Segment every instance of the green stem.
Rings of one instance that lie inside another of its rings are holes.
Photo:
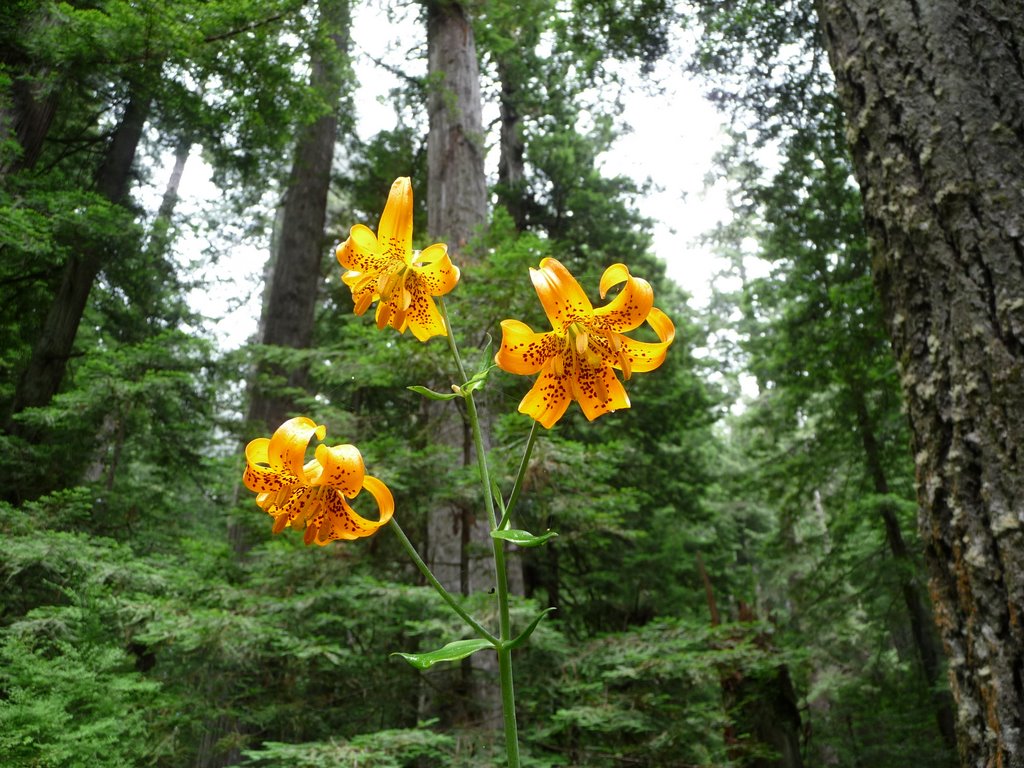
[[[388,525],[393,529],[411,558],[428,581],[445,601],[478,635],[494,644],[496,648],[500,646],[500,640],[485,628],[463,609],[451,594],[439,582],[419,555],[415,548],[399,525],[396,519],[392,518]]]
[[[491,541],[495,567],[496,589],[499,611],[500,643],[497,647],[508,768],[519,768],[520,762],[512,668],[511,650],[507,645],[511,638],[507,569],[503,541],[492,536]],[[473,438],[488,517],[492,531],[499,529],[479,418],[472,392],[466,392],[464,396]],[[443,299],[438,299],[438,306],[446,328],[449,348],[463,383],[469,380],[459,352]]]

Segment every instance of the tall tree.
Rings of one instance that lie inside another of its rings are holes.
[[[484,167],[484,140],[479,68],[472,20],[464,4],[450,0],[427,0],[426,5],[428,53],[428,77],[431,87],[428,95],[427,184],[428,215],[427,228],[431,238],[446,241],[455,262],[464,270],[473,268],[471,253],[466,246],[487,220],[487,191]],[[442,504],[432,512],[428,528],[428,559],[443,585],[463,593],[490,588],[492,580],[481,559],[475,569],[470,560],[470,542],[474,540],[489,545],[489,522],[478,518],[469,503]],[[472,462],[472,443],[467,423],[451,421],[444,429],[445,439],[465,464]]]
[[[16,390],[13,408],[14,414],[25,408],[47,405],[60,386],[92,286],[108,254],[105,244],[94,242],[86,244],[69,257],[65,265],[57,292],[52,301],[32,356]],[[110,137],[103,160],[95,175],[95,191],[102,200],[114,206],[123,206],[127,199],[132,168],[150,106],[152,84],[145,79],[132,83],[120,121]]]
[[[21,1],[10,4],[0,19],[0,76],[8,79],[10,91],[0,94],[0,141],[8,145],[0,148],[0,177],[24,168],[32,168],[38,159],[45,139],[55,115],[60,89],[49,62],[36,60],[30,52],[27,42],[32,40],[39,28],[53,24],[53,18],[48,12],[40,13],[35,3]]]
[[[1024,464],[1018,456],[1024,437],[1024,245],[1020,225],[1024,215],[1024,83],[1024,17],[1016,0],[914,2],[865,0],[819,0],[818,13],[848,122],[847,132],[874,257],[873,269],[907,400],[916,467],[920,530],[926,549],[939,628],[948,654],[952,689],[958,705],[958,735],[963,766],[1015,766],[1024,752],[1024,529],[1019,504],[1024,495]]]
[[[485,153],[480,86],[480,77],[474,31],[467,6],[456,0],[428,0],[426,4],[428,51],[428,79],[431,83],[428,104],[429,127],[428,142],[428,230],[431,236],[447,240],[453,253],[460,254],[487,217],[487,194],[484,160]]]
[[[310,56],[310,88],[320,101],[322,114],[301,129],[294,151],[293,163],[284,194],[284,199],[262,323],[262,344],[301,350],[309,348],[313,337],[314,312],[321,280],[321,264],[325,243],[324,229],[330,181],[346,77],[350,16],[348,0],[321,0],[318,4],[319,21]],[[285,420],[294,408],[295,393],[307,387],[308,365],[301,362],[287,367],[269,366],[260,373],[284,379],[284,389],[279,385],[269,387],[258,377],[253,388],[248,410],[248,420],[261,422],[261,429],[274,428]]]

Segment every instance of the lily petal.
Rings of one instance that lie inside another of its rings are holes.
[[[285,484],[287,475],[280,468],[271,468],[267,448],[270,442],[268,438],[256,438],[248,443],[245,450],[247,462],[247,466],[243,475],[243,484],[250,490],[262,494],[277,490]]]
[[[621,356],[633,372],[647,372],[658,368],[664,361],[668,348],[674,340],[675,330],[673,323],[662,311],[653,307],[647,319],[661,341],[656,343],[636,341],[627,337],[619,335],[618,340],[621,345]],[[626,369],[619,360],[612,363],[617,368]]]
[[[536,333],[527,325],[519,320],[509,320],[501,321],[502,339],[501,345],[495,357],[495,362],[502,370],[519,375],[530,375],[539,371],[549,359],[560,353],[561,340],[554,332]]]
[[[446,244],[437,243],[426,247],[416,258],[412,268],[420,278],[427,293],[432,296],[441,296],[450,292],[457,284],[460,278],[460,270],[451,263]]]
[[[378,521],[375,525],[379,528],[388,523],[391,519],[395,510],[394,498],[390,490],[383,482],[376,478],[371,476],[364,476],[363,488],[370,493],[375,499],[377,503],[379,512],[379,517]]]
[[[564,414],[572,399],[572,395],[568,375],[556,373],[554,365],[549,363],[535,381],[533,386],[519,404],[518,411],[533,418],[546,428],[551,428]]]
[[[366,486],[377,501],[380,512],[380,520],[373,522],[356,513],[340,494],[336,493],[329,495],[326,501],[325,512],[323,519],[318,526],[314,541],[321,546],[338,539],[350,540],[370,536],[390,520],[393,513],[393,499],[385,486],[374,478],[364,478],[364,480],[371,480],[371,484]],[[386,493],[381,492],[381,486]]]
[[[632,330],[640,326],[644,321],[653,307],[654,299],[653,289],[646,280],[632,276],[624,264],[614,264],[604,271],[600,285],[600,292],[602,299],[611,287],[623,283],[624,287],[612,301],[594,311],[595,318],[600,318],[609,329],[620,332]]]
[[[322,469],[317,477],[310,481],[311,485],[328,485],[338,489],[350,498],[356,497],[363,485],[365,468],[361,454],[355,446],[349,444],[330,447],[322,444],[316,447],[316,459]]]
[[[406,287],[413,286],[410,295],[411,301],[406,313],[405,322],[419,341],[425,341],[434,336],[447,336],[447,330],[443,320],[431,296],[426,293],[419,282],[409,281]]]
[[[311,500],[311,490],[309,486],[300,486],[295,488],[286,501],[281,506],[271,505],[265,510],[274,517],[273,533],[278,533],[291,524],[302,520]]]
[[[579,403],[588,420],[592,421],[598,417],[612,411],[629,408],[630,402],[625,390],[611,367],[602,366],[595,368],[581,364],[575,375],[569,377],[573,396]]]
[[[413,193],[410,177],[400,177],[393,182],[377,231],[377,240],[382,250],[388,253],[391,257],[407,261],[412,247],[413,211]]]
[[[285,422],[274,432],[266,448],[271,468],[281,468],[298,478],[304,478],[305,452],[309,442],[315,434],[321,440],[326,436],[326,427],[317,424],[307,417],[295,417]]]
[[[288,485],[292,485],[297,482],[297,478],[281,470],[251,464],[246,467],[243,476],[243,483],[246,488],[259,494],[270,494]]]
[[[360,272],[375,272],[381,269],[391,260],[379,242],[377,236],[367,227],[361,224],[357,224],[350,228],[350,237],[340,245],[336,252],[336,257],[340,264],[348,270]]]
[[[530,276],[548,319],[556,331],[563,331],[568,324],[581,317],[589,317],[593,312],[592,305],[577,281],[565,267],[555,259],[549,257],[542,260],[538,269],[530,268]]]

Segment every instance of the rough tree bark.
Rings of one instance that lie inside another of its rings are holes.
[[[428,42],[428,77],[433,85],[428,102],[429,127],[428,142],[428,229],[432,237],[447,241],[452,253],[459,255],[478,227],[485,223],[487,211],[487,192],[484,168],[483,132],[478,60],[471,20],[462,4],[453,0],[430,0],[426,3]]]
[[[957,734],[963,766],[1019,766],[1024,764],[1024,468],[1020,453],[1024,437],[1024,17],[1019,0],[817,0],[820,21],[848,121],[848,134],[874,256],[874,273],[899,366],[913,435],[921,531],[929,565],[932,596],[958,710]]]
[[[332,109],[301,131],[296,147],[280,220],[280,227],[263,316],[261,342],[266,345],[305,349],[312,343],[315,308],[325,243],[324,228],[330,179],[338,128],[338,104],[345,81],[344,68],[340,65],[347,52],[350,22],[348,0],[321,0],[319,28],[331,41],[327,50],[314,49],[311,55],[310,85]],[[288,417],[296,407],[291,393],[308,385],[308,365],[288,366],[266,366],[261,370],[252,387],[247,417],[262,429],[274,429]],[[283,380],[283,391],[280,383],[265,387],[266,377]]]

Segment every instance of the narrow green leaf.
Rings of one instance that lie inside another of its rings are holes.
[[[503,496],[499,485],[496,479],[492,477],[491,480],[491,486],[492,496],[501,514],[504,515],[505,507]],[[499,524],[499,530],[501,527]]]
[[[416,385],[408,386],[407,389],[422,395],[432,400],[450,400],[460,396],[458,393],[439,393],[422,386]]]
[[[515,638],[508,643],[507,647],[511,649],[518,647],[524,644],[539,624],[542,619],[549,613],[557,609],[553,607],[549,607],[536,616],[527,628]]]
[[[523,547],[535,547],[543,544],[552,538],[558,535],[556,531],[548,531],[543,534],[536,536],[525,530],[513,529],[508,530],[498,530],[490,532],[493,538],[502,539]]]
[[[461,388],[463,391],[469,393],[483,388],[489,373],[496,365],[492,363],[473,375]]]
[[[482,649],[494,647],[490,641],[481,638],[454,641],[435,651],[421,654],[395,653],[390,655],[402,657],[413,666],[419,669],[424,670],[439,662],[458,661]]]

